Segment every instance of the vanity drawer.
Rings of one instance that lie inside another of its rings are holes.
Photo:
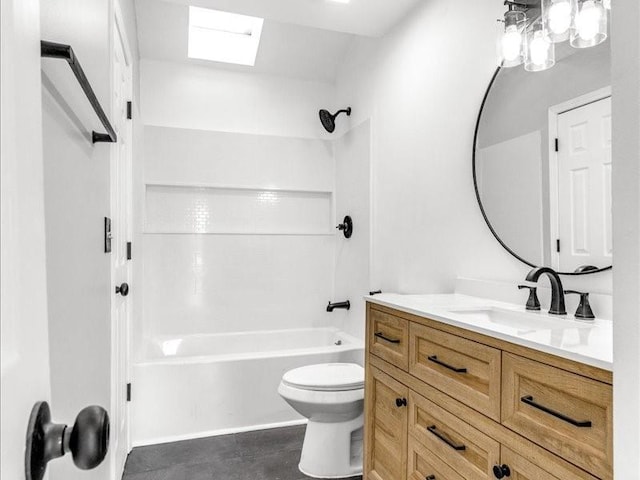
[[[609,385],[511,354],[505,353],[503,357],[502,424],[600,478],[612,479],[612,389]]]
[[[412,322],[410,329],[410,343],[409,370],[411,374],[489,417],[500,422],[501,351],[491,347]]]
[[[402,369],[407,370],[408,366],[409,327],[407,320],[370,308],[369,313],[368,346],[369,352]]]
[[[459,475],[453,469],[442,461],[413,437],[410,434],[408,442],[408,480],[465,480]]]
[[[410,390],[409,395],[409,433],[422,445],[466,480],[488,480],[494,478],[492,471],[494,465],[499,464],[500,456],[500,444],[483,433],[424,397]]]

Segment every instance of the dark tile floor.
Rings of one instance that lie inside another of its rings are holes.
[[[305,430],[304,426],[282,428],[214,437],[143,447],[134,448],[127,460],[123,480],[304,480],[310,478],[298,472],[298,464]]]

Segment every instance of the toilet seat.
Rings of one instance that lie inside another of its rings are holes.
[[[360,365],[349,363],[330,363],[324,364],[313,365],[297,368],[289,371],[283,375],[282,383],[287,386],[303,390],[330,392],[337,392],[359,390],[364,388],[364,370]]]

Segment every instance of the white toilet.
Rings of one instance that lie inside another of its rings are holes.
[[[346,478],[362,474],[364,382],[364,370],[360,365],[347,363],[334,363],[307,366],[290,370],[284,374],[278,390],[279,394],[299,413],[309,419],[306,430],[299,466],[300,471],[305,475],[316,478]]]

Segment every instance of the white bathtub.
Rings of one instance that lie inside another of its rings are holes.
[[[348,362],[364,364],[364,342],[333,328],[317,328],[206,335],[193,335],[181,337],[160,337],[150,341],[144,353],[145,360],[134,364],[131,412],[132,445],[136,446],[304,423],[304,419],[300,416],[279,397],[277,389],[283,373],[290,369],[315,363]]]

